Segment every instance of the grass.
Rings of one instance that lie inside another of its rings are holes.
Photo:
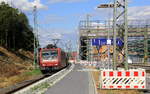
[[[36,86],[32,89],[33,91],[38,89],[42,90],[42,89],[50,87],[50,84],[46,83],[44,83],[38,86]]]
[[[39,70],[41,69],[35,69],[31,70],[28,70],[21,73],[21,74],[9,77],[5,77],[1,78],[3,77],[0,78],[1,82],[0,83],[0,88],[2,88],[13,85],[16,83],[17,83],[27,80],[31,80],[35,78],[40,75],[42,75],[41,71]]]
[[[41,75],[42,74],[40,70],[41,69],[34,69],[31,71],[23,73],[28,76]]]
[[[98,90],[98,94],[142,94],[144,93],[137,91],[139,90]]]
[[[32,52],[26,51],[21,50],[17,51],[14,52],[6,49],[2,47],[0,47],[0,66],[3,66],[1,67],[0,68],[0,88],[4,88],[15,84],[18,83],[19,83],[25,80],[30,80],[42,74],[39,69],[34,70],[33,67],[33,56]]]
[[[32,89],[30,93],[36,94],[34,93],[36,92],[40,92],[40,94],[45,94],[45,89],[50,88],[52,86],[52,82],[48,83],[47,82],[43,83],[32,88]]]

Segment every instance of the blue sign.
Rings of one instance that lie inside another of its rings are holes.
[[[107,45],[107,39],[105,38],[95,38],[97,39],[92,39],[92,45],[94,46],[98,46]],[[123,46],[123,41],[121,39],[117,38],[116,41],[117,46]],[[111,40],[111,45],[113,45],[113,39],[109,39]]]

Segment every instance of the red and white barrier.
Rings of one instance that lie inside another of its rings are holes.
[[[112,70],[103,70],[101,71],[100,80],[100,88],[105,89],[145,89],[146,87],[146,73],[144,69],[135,69],[133,70],[114,70],[116,71]]]

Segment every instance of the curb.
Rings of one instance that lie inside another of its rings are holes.
[[[41,80],[29,86],[18,91],[12,94],[41,94],[45,92],[48,88],[53,86],[54,85],[62,79],[69,73],[73,70],[74,66],[74,64],[71,64],[71,67],[68,69],[66,69],[66,68],[47,78]]]

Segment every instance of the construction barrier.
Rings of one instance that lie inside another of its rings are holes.
[[[114,70],[116,71],[112,70],[102,70],[100,76],[100,88],[105,89],[146,89],[146,73],[144,69],[133,69],[135,70],[131,69],[133,70]]]

